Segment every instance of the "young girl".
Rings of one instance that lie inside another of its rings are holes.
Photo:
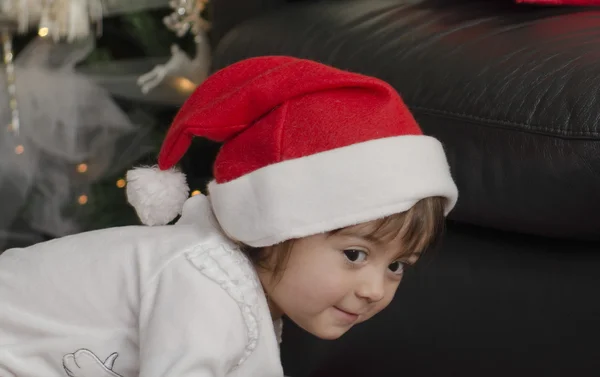
[[[219,71],[200,86],[179,111],[164,141],[157,168],[139,168],[128,173],[128,198],[146,226],[107,229],[62,238],[23,249],[8,250],[0,256],[0,377],[162,377],[283,376],[279,355],[282,315],[318,337],[332,340],[384,309],[390,302],[402,278],[404,268],[414,263],[438,234],[445,215],[453,208],[458,197],[441,143],[424,135],[396,92],[389,85],[377,79],[340,70],[307,60],[276,56],[248,59]],[[189,147],[193,135],[224,142],[214,165],[214,180],[208,186],[209,196],[189,196],[185,178],[173,168]],[[181,214],[175,225],[165,225]]]

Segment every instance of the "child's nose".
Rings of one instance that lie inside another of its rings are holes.
[[[368,301],[369,302],[377,302],[383,299],[385,292],[385,278],[381,276],[375,275],[371,275],[365,277],[359,284],[356,290],[356,295],[360,298]]]

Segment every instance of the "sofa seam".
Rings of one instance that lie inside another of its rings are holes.
[[[550,127],[545,127],[524,123],[515,122],[506,120],[483,117],[478,116],[465,113],[437,109],[421,106],[411,105],[408,107],[418,112],[430,112],[437,115],[444,115],[458,117],[473,121],[483,121],[489,123],[481,125],[490,127],[494,127],[499,125],[521,127],[535,127],[535,129],[528,129],[526,128],[515,130],[518,131],[530,133],[544,134],[548,136],[569,138],[570,137],[600,137],[600,132],[588,131],[566,131]],[[551,134],[552,131],[556,134]]]

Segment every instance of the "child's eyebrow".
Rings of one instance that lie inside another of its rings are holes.
[[[345,236],[359,238],[371,243],[375,244],[380,245],[384,244],[386,242],[381,238],[374,235],[375,234],[367,233],[361,234],[361,232],[357,231],[353,231],[347,228],[333,233],[331,235],[335,234]]]

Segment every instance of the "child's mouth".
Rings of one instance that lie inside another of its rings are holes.
[[[354,313],[346,311],[338,307],[334,306],[333,309],[337,312],[339,317],[345,322],[353,323],[354,322],[359,318],[359,314]]]

